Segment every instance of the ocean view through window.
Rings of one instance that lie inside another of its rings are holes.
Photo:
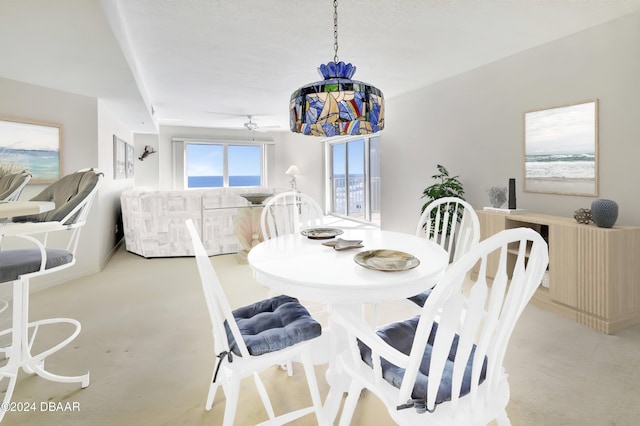
[[[245,145],[206,143],[187,143],[186,148],[186,164],[187,188],[227,187],[250,186],[260,186],[262,181],[262,147],[254,145]]]
[[[328,184],[330,197],[330,210],[333,214],[380,225],[380,172],[379,149],[379,136],[366,136],[355,138],[345,138],[329,142],[327,153],[329,176]]]

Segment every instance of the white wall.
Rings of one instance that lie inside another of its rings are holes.
[[[637,161],[640,156],[640,129],[637,124],[640,113],[640,12],[629,16],[530,50],[388,101],[386,107],[386,126],[381,135],[382,183],[382,225],[384,229],[412,232],[419,215],[422,190],[433,183],[431,176],[436,173],[436,164],[442,164],[453,174],[459,175],[465,187],[467,200],[477,209],[489,205],[485,188],[497,185],[506,186],[509,178],[516,177],[518,207],[535,212],[571,217],[577,208],[590,207],[593,197],[522,193],[523,158],[523,112],[599,98],[599,197],[616,200],[620,206],[619,225],[640,225],[640,200],[636,184],[640,179]]]
[[[159,183],[160,176],[159,163],[159,157],[158,153],[159,149],[159,141],[158,134],[134,134],[136,158],[140,157],[144,151],[145,146],[151,146],[157,153],[148,155],[143,161],[136,160],[135,175],[135,187],[142,187],[157,188]]]
[[[317,201],[322,207],[324,200],[324,195],[323,191],[324,183],[324,150],[322,141],[325,139],[288,132],[280,133],[280,143],[276,151],[274,177],[279,186],[290,188],[289,177],[284,174],[290,165],[296,164],[300,169],[301,175],[296,178],[297,186],[298,190],[310,196]]]
[[[99,150],[99,168],[104,174],[104,178],[98,194],[98,198],[100,205],[98,220],[100,226],[95,235],[94,243],[99,252],[98,254],[99,268],[102,269],[113,253],[122,235],[122,230],[117,228],[121,226],[120,194],[125,189],[133,187],[135,179],[131,178],[114,179],[114,171],[113,162],[114,158],[113,139],[114,135],[130,144],[134,144],[133,135],[130,129],[110,112],[104,103],[99,100],[98,105],[98,117],[97,142]],[[138,173],[139,160],[134,162],[134,174]],[[136,149],[135,154],[139,155]]]

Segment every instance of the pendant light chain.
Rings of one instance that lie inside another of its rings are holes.
[[[334,16],[333,14],[334,22],[334,63],[338,64],[338,21],[337,4],[337,0],[333,0],[334,12]]]
[[[352,64],[339,61],[338,54],[338,0],[331,0],[333,4],[334,44],[334,60],[319,66],[317,70],[323,80],[317,81],[301,87],[292,93],[289,104],[290,118],[290,128],[293,133],[323,137],[331,137],[341,135],[361,135],[375,133],[384,129],[384,99],[382,91],[375,87],[366,83],[351,80],[357,68]]]

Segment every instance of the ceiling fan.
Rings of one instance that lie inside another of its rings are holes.
[[[265,125],[259,124],[259,120],[254,122],[255,115],[251,115],[234,113],[224,113],[207,111],[208,114],[212,114],[221,117],[244,117],[246,121],[240,125],[238,118],[231,118],[228,120],[222,119],[223,122],[219,122],[217,123],[220,127],[236,129],[240,128],[245,129],[251,132],[265,132],[271,129],[283,129],[282,125]],[[257,117],[272,117],[269,115],[260,115]]]
[[[246,129],[250,131],[254,131],[259,129],[259,128],[258,124],[252,121],[252,116],[250,115],[248,115],[248,122],[246,122],[243,124]]]
[[[280,128],[280,126],[274,125],[263,126],[253,121],[252,120],[252,115],[247,115],[248,121],[243,124],[246,129],[252,132],[253,131],[264,132],[268,130],[266,129],[276,129]]]

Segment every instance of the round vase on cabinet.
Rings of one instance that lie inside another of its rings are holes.
[[[591,205],[591,214],[593,222],[599,227],[610,228],[614,225],[618,217],[618,205],[615,201],[606,199],[595,199]]]

